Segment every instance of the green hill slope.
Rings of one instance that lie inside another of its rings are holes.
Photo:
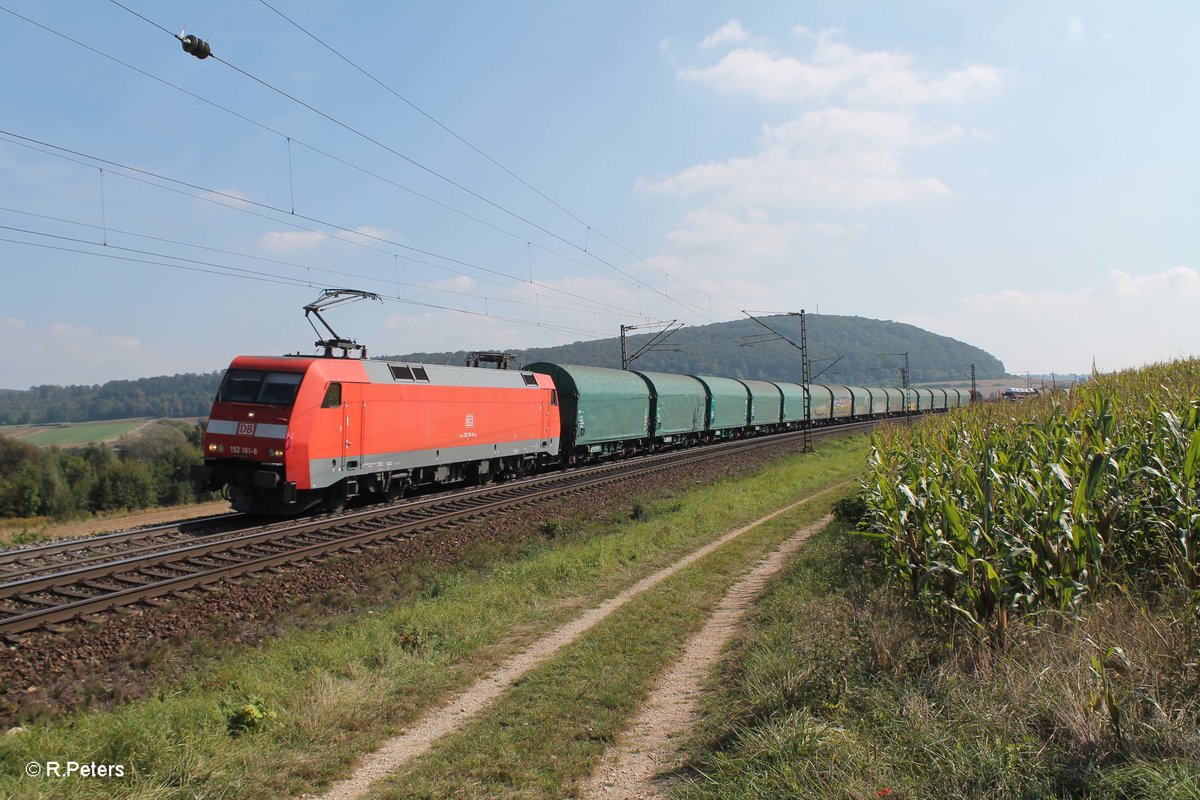
[[[807,316],[808,342],[814,375],[824,370],[816,382],[882,385],[898,385],[902,353],[908,352],[911,383],[966,380],[973,362],[978,379],[1004,376],[1004,364],[980,348],[906,324],[860,317],[811,314]],[[635,369],[693,374],[701,373],[743,378],[800,381],[801,373],[799,351],[779,340],[742,347],[748,337],[770,336],[769,331],[750,319],[681,329],[663,347],[678,348],[679,352],[648,352],[630,366]],[[620,340],[614,338],[545,348],[513,350],[521,364],[542,361],[611,367],[620,367]],[[466,351],[435,353],[413,353],[395,356],[402,360],[463,365]],[[794,341],[800,342],[800,318],[776,316],[762,318],[768,325]],[[628,336],[627,349],[632,354],[652,337],[648,334]]]

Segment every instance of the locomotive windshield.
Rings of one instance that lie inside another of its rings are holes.
[[[299,387],[304,373],[279,372],[268,372],[256,370],[232,369],[227,371],[218,393],[218,402],[252,403],[276,405],[292,405]]]

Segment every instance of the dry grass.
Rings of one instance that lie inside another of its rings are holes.
[[[871,550],[837,529],[814,539],[756,610],[753,626],[739,642],[712,688],[704,726],[694,737],[691,767],[674,785],[679,798],[1105,798],[1200,798],[1200,653],[1196,607],[1183,596],[1152,603],[1115,592],[1088,606],[1077,619],[1050,612],[1015,623],[1006,650],[959,643],[908,608],[902,592],[887,584],[882,568],[870,562]]]

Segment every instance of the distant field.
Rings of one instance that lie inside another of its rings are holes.
[[[1023,376],[993,379],[981,379],[977,381],[977,390],[987,399],[995,397],[1009,387],[1024,387],[1028,384]],[[950,387],[964,389],[969,388],[969,381],[942,381],[923,384],[914,384],[914,386],[929,386]],[[1030,384],[1034,388],[1044,388],[1049,391],[1055,384],[1048,380],[1034,379]],[[1073,385],[1070,379],[1059,378],[1056,383],[1058,389],[1068,388]]]
[[[0,435],[40,446],[58,445],[62,447],[71,447],[82,446],[92,442],[103,442],[115,439],[139,428],[151,421],[150,417],[133,419],[45,425],[0,426]]]

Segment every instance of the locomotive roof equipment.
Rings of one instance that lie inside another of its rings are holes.
[[[367,348],[353,340],[340,337],[323,317],[320,312],[341,304],[364,299],[383,300],[378,294],[361,290],[347,289],[324,289],[316,300],[304,306],[305,316],[319,337],[321,337],[321,332],[310,317],[314,315],[329,333],[329,338],[319,338],[315,343],[315,347],[324,348],[324,357],[333,357],[333,349],[341,349],[343,358],[347,358],[352,351],[360,351],[359,358],[367,358]]]

